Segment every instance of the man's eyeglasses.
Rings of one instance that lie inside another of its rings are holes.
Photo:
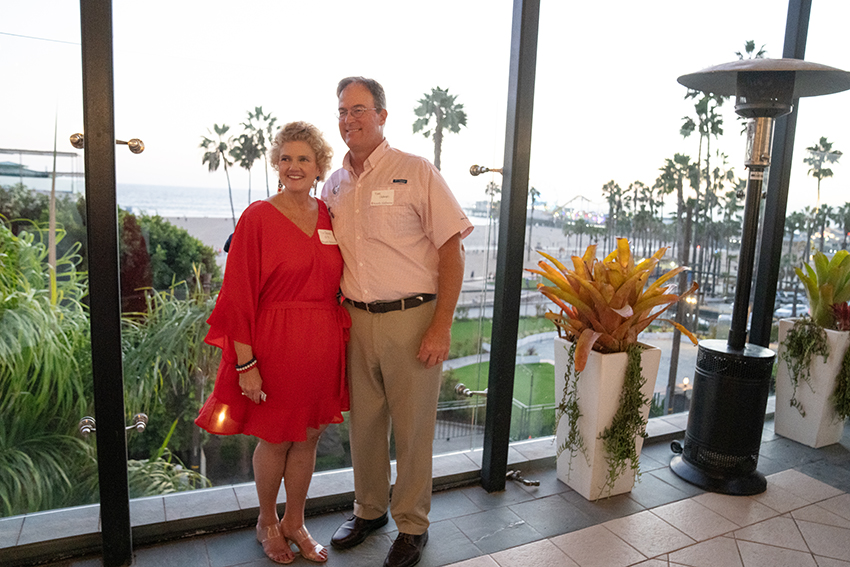
[[[339,109],[337,116],[339,120],[344,120],[348,115],[355,119],[358,119],[363,116],[365,112],[373,110],[379,110],[376,108],[368,108],[361,106],[357,106],[349,110],[345,109]]]

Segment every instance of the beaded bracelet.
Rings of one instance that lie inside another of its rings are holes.
[[[237,373],[242,373],[246,372],[252,368],[257,365],[257,360],[255,357],[250,360],[242,365],[236,364],[235,367]]]

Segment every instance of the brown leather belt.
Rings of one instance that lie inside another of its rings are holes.
[[[436,299],[436,294],[419,294],[406,298],[400,299],[395,301],[366,303],[354,301],[350,299],[346,299],[350,304],[359,309],[364,310],[370,313],[383,313],[414,308]]]

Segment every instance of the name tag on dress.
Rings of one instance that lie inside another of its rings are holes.
[[[332,230],[324,229],[318,229],[318,233],[319,237],[321,243],[327,245],[336,245],[338,244],[335,238],[334,234]]]
[[[372,190],[371,203],[369,203],[373,206],[386,206],[393,205],[394,199],[394,190]]]

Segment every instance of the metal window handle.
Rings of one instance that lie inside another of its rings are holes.
[[[128,141],[116,140],[116,144],[127,145],[131,152],[135,154],[138,154],[143,152],[145,148],[144,144],[140,139],[134,138]],[[84,140],[84,135],[80,133],[75,133],[70,136],[70,142],[72,146],[78,149],[83,149],[85,145]]]
[[[470,167],[470,174],[473,176],[477,176],[484,173],[491,172],[498,173],[502,174],[502,168],[489,168],[484,166],[474,165]]]
[[[471,397],[475,395],[486,397],[487,395],[487,388],[482,391],[474,391],[469,389],[462,383],[458,383],[455,388],[455,392],[460,395],[467,397]]]
[[[85,439],[92,433],[96,432],[96,423],[94,418],[90,416],[84,416],[79,423],[79,432]],[[142,413],[134,415],[132,424],[126,426],[124,430],[135,430],[140,433],[145,431],[148,421],[148,417]]]

